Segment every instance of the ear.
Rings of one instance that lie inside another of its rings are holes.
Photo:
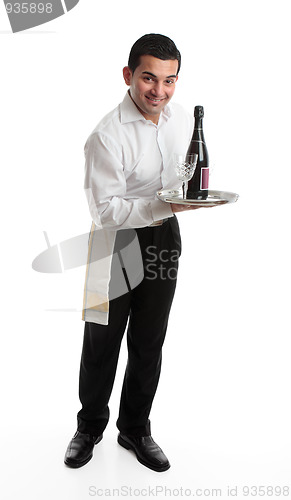
[[[127,66],[123,68],[123,75],[125,83],[129,86],[131,85],[132,73],[132,72],[128,66]]]

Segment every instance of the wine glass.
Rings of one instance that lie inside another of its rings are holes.
[[[191,154],[183,155],[175,155],[175,170],[179,180],[182,180],[182,187],[183,199],[186,199],[186,195],[188,187],[188,182],[192,177],[194,173],[196,167],[198,156],[195,152]]]

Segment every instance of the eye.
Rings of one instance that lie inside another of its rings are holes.
[[[166,80],[166,84],[169,85],[171,85],[175,83],[175,80],[171,80],[173,79],[169,80]]]

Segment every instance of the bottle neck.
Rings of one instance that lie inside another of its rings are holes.
[[[199,130],[203,130],[203,118],[196,117],[195,120],[195,122],[194,129]]]
[[[193,140],[200,140],[204,141],[203,124],[202,120],[204,119],[202,118],[195,117],[195,122],[193,134]]]

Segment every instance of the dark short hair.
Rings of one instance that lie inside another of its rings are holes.
[[[150,55],[159,59],[164,60],[178,60],[178,66],[177,75],[180,69],[181,63],[181,55],[175,44],[171,39],[164,35],[151,33],[143,36],[135,42],[131,49],[129,56],[128,63],[129,67],[133,74],[140,63],[140,57],[143,55]]]

